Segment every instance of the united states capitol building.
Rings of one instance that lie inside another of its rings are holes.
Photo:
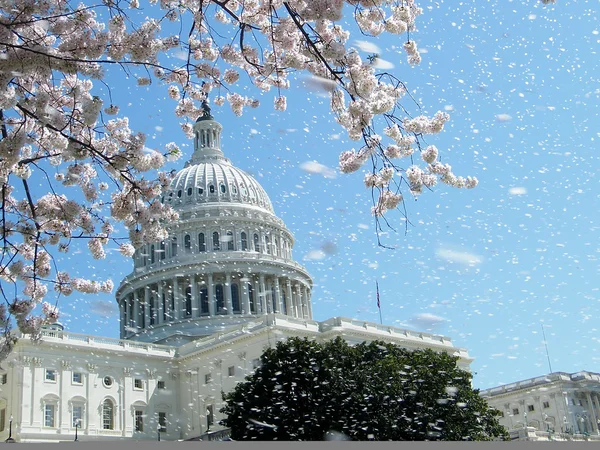
[[[294,236],[276,215],[267,193],[255,179],[230,163],[221,150],[221,127],[207,108],[195,124],[194,152],[184,168],[178,172],[162,199],[179,212],[179,222],[168,224],[169,239],[140,248],[133,257],[133,271],[120,284],[116,292],[120,315],[120,339],[74,334],[58,325],[43,331],[43,341],[35,346],[27,336],[22,336],[0,370],[0,440],[10,437],[18,442],[73,441],[76,434],[81,441],[126,439],[169,440],[209,438],[220,431],[221,392],[228,392],[256,368],[263,349],[291,336],[325,340],[340,336],[353,343],[378,339],[412,349],[430,348],[459,356],[459,366],[468,370],[472,360],[465,349],[455,347],[449,338],[336,316],[321,322],[313,320],[311,275],[293,258]]]

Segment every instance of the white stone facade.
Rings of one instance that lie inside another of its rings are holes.
[[[591,437],[599,435],[600,405],[600,374],[583,371],[575,373],[556,372],[547,375],[489,389],[479,392],[490,404],[504,414],[500,421],[508,430],[522,430],[528,426],[533,435],[563,437],[570,436]]]
[[[334,318],[321,322],[314,321],[311,303],[312,280],[306,270],[292,258],[293,236],[275,215],[269,198],[258,182],[229,162],[220,150],[221,126],[207,111],[195,124],[194,154],[184,169],[178,173],[163,198],[179,211],[180,221],[168,225],[170,239],[143,247],[134,255],[134,271],[120,283],[116,296],[120,311],[121,340],[68,333],[59,326],[43,331],[42,342],[35,344],[26,336],[21,337],[0,370],[0,441],[11,437],[21,442],[71,441],[77,435],[80,440],[155,439],[174,440],[195,438],[220,429],[221,392],[228,392],[257,366],[264,349],[292,336],[323,340],[340,336],[352,343],[378,339],[412,349],[429,348],[459,356],[459,366],[468,370],[472,360],[465,349],[456,348],[448,338],[344,318]]]

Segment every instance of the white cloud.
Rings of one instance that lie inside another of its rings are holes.
[[[441,247],[436,250],[436,256],[441,259],[448,261],[448,262],[461,264],[469,266],[472,266],[483,263],[483,257],[474,253],[469,252],[462,250],[457,249],[453,249],[446,247]]]
[[[384,69],[382,70],[391,69],[395,67],[395,65],[394,64],[386,60],[380,58],[376,58],[372,66],[378,69]]]
[[[321,250],[311,250],[305,255],[303,259],[306,260],[312,260],[316,261],[324,259],[326,256],[325,252]]]
[[[527,193],[527,189],[524,187],[513,187],[509,189],[509,194],[514,195],[523,195]]]
[[[500,114],[496,115],[496,121],[499,122],[508,122],[512,120],[512,117],[508,114]]]
[[[410,323],[416,327],[422,329],[431,329],[439,327],[445,324],[448,320],[440,316],[435,315],[430,313],[421,313],[414,316],[410,319]]]
[[[315,174],[319,174],[327,178],[331,178],[331,179],[336,177],[336,171],[326,166],[315,161],[309,161],[301,164],[300,169],[308,173]]]
[[[353,43],[360,49],[360,50],[365,52],[378,54],[381,52],[378,46],[370,42],[361,40],[358,40]]]

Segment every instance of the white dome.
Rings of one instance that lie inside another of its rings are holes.
[[[138,341],[181,344],[271,314],[278,314],[303,320],[312,318],[311,292],[313,283],[309,273],[292,258],[293,237],[281,219],[275,215],[271,201],[263,188],[252,176],[232,165],[220,149],[222,127],[210,114],[208,107],[194,126],[194,152],[184,168],[177,173],[160,200],[179,211],[179,220],[166,225],[169,236],[165,241],[148,244],[135,251],[133,272],[123,280],[117,291],[121,320],[121,337]]]
[[[185,209],[193,209],[194,205],[204,205],[208,203],[233,203],[253,206],[267,211],[271,214],[275,214],[271,202],[263,187],[252,177],[242,170],[232,165],[226,158],[211,162],[207,161],[191,164],[179,171],[164,194],[163,202],[169,204],[176,210]]]

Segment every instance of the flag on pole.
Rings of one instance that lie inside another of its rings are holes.
[[[378,285],[378,283],[376,280],[376,290],[377,306],[379,310],[380,319],[380,323],[383,324],[382,319],[381,306],[380,301],[380,297]]]

